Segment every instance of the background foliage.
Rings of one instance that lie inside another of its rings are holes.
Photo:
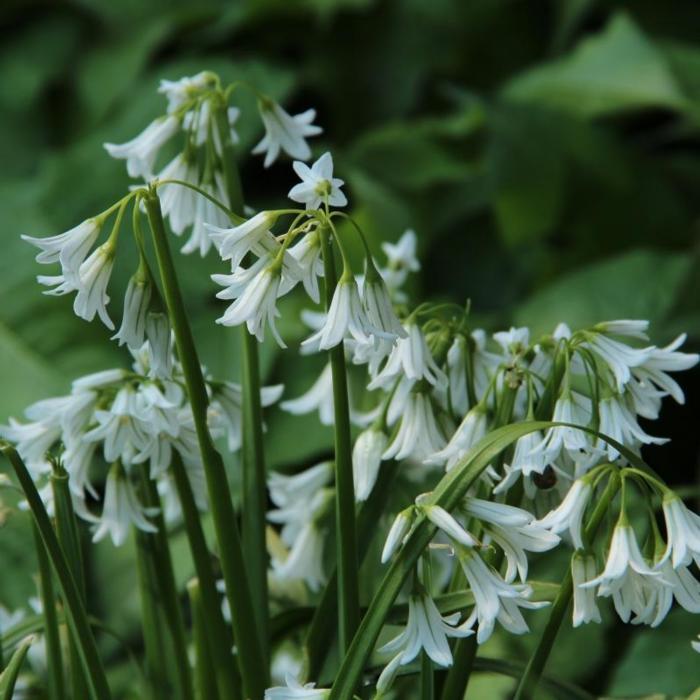
[[[374,241],[397,238],[407,226],[418,231],[423,269],[414,282],[416,295],[472,301],[475,316],[487,327],[529,323],[537,334],[565,318],[574,326],[617,317],[651,318],[655,343],[669,342],[679,330],[688,330],[692,349],[700,347],[699,265],[697,203],[700,180],[700,7],[694,0],[621,2],[492,0],[262,0],[254,2],[99,0],[5,0],[0,11],[0,213],[0,420],[19,414],[28,402],[65,390],[74,376],[128,362],[100,324],[87,324],[72,315],[71,300],[43,297],[33,279],[39,270],[20,234],[47,235],[59,232],[112,203],[129,185],[122,163],[108,159],[100,144],[130,138],[164,106],[154,91],[158,81],[212,68],[228,79],[246,77],[297,111],[313,105],[326,132],[314,148],[331,147],[357,216]],[[698,682],[697,661],[688,645],[700,626],[689,614],[674,612],[657,631],[624,627],[613,620],[563,635],[550,668],[599,694],[689,693]],[[134,645],[138,606],[131,553],[105,544],[89,551],[91,610]],[[216,374],[236,375],[237,336],[211,323],[219,313],[210,276],[215,260],[179,259],[205,362]],[[675,484],[697,484],[699,373],[684,376],[687,407],[668,406],[657,428],[674,442],[646,457]],[[0,515],[0,602],[10,607],[23,604],[33,590],[34,563],[25,515]],[[267,451],[271,467],[292,470],[325,454],[330,435],[320,427],[298,438],[299,420],[277,412],[270,416]],[[287,163],[265,171],[260,160],[244,156],[241,166],[252,206],[279,205],[293,179]],[[271,345],[264,356],[268,381],[284,381],[291,397],[307,387],[317,369],[310,361],[281,363]],[[525,660],[529,640],[496,638],[485,654]],[[475,683],[476,698],[506,698],[511,682],[481,674]],[[114,675],[134,672],[121,644],[113,642]],[[181,577],[191,574],[184,543],[175,539]],[[115,288],[122,289],[133,266],[119,263]],[[250,123],[240,133],[246,147],[259,135]],[[556,579],[563,563],[549,560],[544,575]],[[121,293],[114,293],[113,316],[118,319]],[[293,302],[284,314],[296,318]]]

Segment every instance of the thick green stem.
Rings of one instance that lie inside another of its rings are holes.
[[[571,566],[569,566],[551,610],[549,619],[536,648],[529,660],[515,693],[514,700],[531,700],[534,696],[536,688],[552,649],[556,638],[573,596],[573,590]],[[589,541],[595,536],[600,524],[619,488],[620,482],[616,473],[612,473],[608,483],[602,495],[596,505],[585,528],[585,540]]]
[[[25,464],[15,449],[5,442],[0,442],[0,449],[10,461],[26,498],[59,583],[71,633],[80,651],[82,667],[89,684],[91,697],[97,700],[110,700],[111,695],[104,670],[79,591],[65,556],[56,536],[45,508],[30,474]]]
[[[359,624],[360,615],[359,604],[358,565],[355,512],[355,503],[352,460],[352,445],[344,343],[342,342],[329,350],[333,384],[336,492],[336,531],[338,571],[339,638],[341,655],[346,652]],[[337,280],[329,229],[325,228],[319,231],[324,265],[326,310],[330,308]]]
[[[60,544],[64,551],[83,602],[85,605],[85,586],[82,555],[79,534],[68,481],[68,474],[62,466],[56,466],[50,478],[54,500],[56,530]],[[88,697],[87,683],[81,667],[79,651],[73,639],[69,636],[68,643],[69,665],[71,680],[72,698]]]
[[[241,374],[242,392],[243,432],[242,459],[243,473],[242,518],[241,530],[243,551],[247,564],[262,652],[266,660],[268,656],[269,610],[267,577],[268,561],[265,532],[267,499],[263,433],[263,418],[261,402],[261,382],[257,339],[242,325],[242,370]],[[216,125],[222,148],[222,164],[225,186],[231,209],[239,215],[243,215],[243,195],[225,105],[216,110]]]
[[[208,620],[203,608],[198,580],[194,579],[187,584],[191,607],[195,654],[195,696],[197,700],[220,700],[221,696],[218,691],[216,680],[216,672],[211,653],[211,642],[207,633]]]
[[[145,505],[155,511],[152,520],[158,531],[150,536],[154,545],[152,549],[161,604],[173,647],[175,668],[178,678],[179,690],[182,698],[189,700],[193,699],[193,691],[185,630],[181,606],[179,601],[165,523],[159,496],[155,482],[150,478],[148,465],[142,464],[140,468],[143,498]]]
[[[137,571],[140,595],[144,649],[144,671],[147,697],[153,700],[167,700],[174,692],[166,663],[168,656],[164,637],[163,622],[159,613],[159,593],[157,581],[158,572],[154,562],[155,557],[153,551],[155,544],[151,535],[141,531],[136,531],[136,555]]]
[[[212,440],[207,423],[208,398],[202,372],[176,274],[158,198],[154,192],[144,198],[153,238],[164,294],[189,397],[202,458],[221,564],[232,615],[232,623],[238,650],[238,659],[246,697],[256,700],[263,697],[268,674],[260,644],[241,541],[223,461]]]
[[[51,700],[62,700],[66,698],[64,686],[62,652],[55,594],[53,585],[51,565],[40,533],[35,525],[33,526],[39,573],[39,590],[43,608],[44,626],[47,653],[48,695]]]
[[[223,617],[209,550],[201,524],[198,511],[186,470],[179,454],[174,453],[171,467],[182,511],[186,531],[197,577],[198,596],[206,622],[206,632],[220,697],[229,700],[236,700],[241,696],[236,674],[236,668],[232,653],[233,639]]]

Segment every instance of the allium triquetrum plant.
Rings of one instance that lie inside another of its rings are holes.
[[[571,688],[543,673],[561,625],[599,624],[603,608],[612,608],[626,624],[660,626],[674,603],[700,613],[700,519],[639,456],[642,446],[666,442],[642,428],[638,419],[655,420],[666,396],[683,404],[684,394],[672,374],[695,366],[699,356],[682,352],[683,335],[664,348],[651,344],[645,320],[613,320],[575,331],[562,322],[550,335],[534,338],[525,327],[488,334],[472,324],[468,305],[412,300],[403,285],[420,264],[412,230],[372,251],[351,211],[329,151],[314,160],[307,139],[320,133],[313,110],[292,116],[270,97],[256,93],[265,136],[254,149],[269,167],[285,154],[299,179],[277,209],[251,210],[236,166],[237,121],[236,95],[249,84],[222,85],[217,75],[206,73],[160,84],[168,109],[127,144],[105,144],[110,156],[124,160],[130,176],[144,180],[107,208],[59,236],[25,239],[40,250],[36,261],[60,267],[56,274],[38,277],[47,294],[72,295],[76,315],[105,324],[131,355],[131,365],[74,379],[70,394],[38,401],[2,429],[3,445],[33,516],[40,573],[39,623],[30,630],[21,612],[2,614],[3,638],[20,640],[22,630],[35,632],[5,664],[0,684],[12,696],[18,669],[31,644],[42,647],[50,698],[111,698],[111,693],[84,582],[80,531],[120,547],[134,531],[143,626],[141,698],[259,699],[385,697],[462,698],[481,646],[494,634],[526,635],[531,616],[547,619],[526,665],[491,665],[496,672],[517,673],[516,699],[535,698],[541,682],[567,698]],[[221,337],[242,328],[242,383],[212,375],[203,367],[171,251],[175,236],[188,236],[181,252],[217,256]],[[333,428],[332,458],[290,475],[266,471],[263,409],[277,403],[298,421],[299,440],[310,421]],[[287,363],[306,363],[305,355],[322,354],[326,364],[305,394],[283,397],[283,386],[262,387],[257,347],[268,334],[285,350]],[[289,349],[276,323],[292,290],[309,298],[300,320],[309,334],[298,349]],[[193,568],[186,607],[173,570],[169,533],[180,526],[187,534]],[[559,546],[570,560],[555,584],[532,580],[530,559]],[[120,247],[130,247],[139,261],[125,290],[115,290],[111,278]],[[242,492],[234,501],[222,455],[240,454]],[[110,294],[124,293],[124,313],[118,327],[109,310]],[[182,147],[168,163],[162,156],[165,145]],[[358,243],[365,255],[361,266],[352,263]],[[205,533],[204,516],[213,524],[213,540]]]

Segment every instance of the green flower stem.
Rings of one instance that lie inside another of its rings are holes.
[[[529,700],[533,698],[538,683],[553,647],[557,634],[569,607],[573,594],[573,585],[570,565],[566,573],[552,607],[549,619],[536,648],[530,658],[516,690],[514,700]],[[613,472],[605,489],[594,509],[585,528],[585,540],[590,541],[595,535],[608,509],[620,486],[620,480],[617,473]]]
[[[160,599],[166,625],[169,631],[173,647],[175,669],[181,696],[187,700],[193,700],[193,689],[182,610],[179,601],[172,560],[160,499],[155,482],[150,477],[148,464],[140,465],[143,503],[148,507],[154,509],[155,514],[151,518],[158,531],[149,537],[153,544],[152,553]]]
[[[187,586],[192,614],[193,633],[195,653],[195,694],[196,700],[221,700],[216,683],[216,673],[211,654],[211,642],[207,633],[208,619],[202,605],[199,583],[197,579],[192,579]],[[223,696],[227,700],[227,696]]]
[[[164,636],[163,621],[159,612],[159,594],[157,578],[157,568],[154,564],[155,555],[153,551],[155,544],[150,534],[136,530],[136,553],[137,575],[140,595],[144,649],[144,672],[146,683],[146,693],[149,700],[167,700],[173,694],[174,690],[165,661],[168,657]]]
[[[432,662],[428,655],[423,651],[421,655],[421,668],[420,672],[421,694],[421,700],[433,700],[435,691],[434,669],[433,668]]]
[[[222,699],[233,700],[240,698],[240,692],[235,665],[232,654],[233,638],[224,620],[209,551],[199,517],[199,513],[195,501],[185,467],[179,454],[175,451],[171,468],[183,515],[187,535],[197,577],[197,593],[206,623],[205,627],[219,695]]]
[[[357,629],[360,620],[357,546],[355,516],[355,503],[352,462],[352,448],[347,380],[344,346],[342,342],[329,350],[333,385],[334,415],[336,494],[336,527],[338,574],[339,637],[341,654],[345,653]],[[330,308],[337,280],[329,229],[324,227],[319,229],[324,266],[325,296],[326,309]]]
[[[40,532],[35,524],[33,528],[39,573],[39,590],[43,608],[44,626],[47,653],[48,695],[51,700],[62,700],[66,697],[64,685],[62,653],[57,611],[57,604],[53,586],[51,565]]]
[[[60,585],[65,609],[71,633],[80,651],[82,667],[89,684],[91,696],[94,700],[110,700],[111,695],[104,670],[82,601],[79,590],[41,499],[27,467],[15,449],[7,443],[0,441],[0,449],[10,461],[23,491]]]
[[[168,312],[173,327],[178,353],[182,366],[201,453],[222,569],[231,610],[234,634],[238,648],[238,659],[246,697],[255,700],[263,697],[268,674],[260,644],[240,537],[222,457],[215,448],[207,424],[208,397],[191,329],[186,313],[162,216],[159,199],[155,193],[148,193],[145,201]]]
[[[242,544],[248,572],[263,656],[268,664],[269,610],[267,577],[268,559],[266,540],[266,519],[267,497],[263,434],[263,418],[261,402],[261,381],[257,340],[244,325],[241,329],[242,343],[242,401],[243,423],[242,458],[243,476],[242,511]],[[222,146],[222,163],[225,185],[231,209],[238,214],[243,214],[243,200],[242,187],[236,161],[225,105],[215,110],[217,130]]]
[[[85,604],[85,586],[82,554],[78,529],[68,482],[68,474],[61,465],[55,467],[50,478],[54,500],[56,530],[60,544],[65,554],[84,604]],[[73,639],[69,637],[68,644],[69,665],[71,680],[72,698],[82,698],[88,696],[87,683],[81,667],[79,651]]]

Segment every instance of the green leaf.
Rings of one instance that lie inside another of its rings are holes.
[[[564,277],[537,293],[514,311],[514,323],[530,325],[534,335],[551,332],[562,318],[574,329],[588,326],[604,320],[619,318],[640,318],[649,320],[663,331],[663,324],[667,321],[675,299],[691,267],[691,260],[685,255],[648,251],[636,251],[576,271]]]
[[[566,57],[527,71],[509,82],[501,92],[504,97],[513,101],[536,102],[558,108],[586,118],[590,118],[622,111],[659,107],[682,111],[689,105],[663,55],[626,14],[616,14],[599,35],[585,39]]]
[[[19,675],[20,669],[30,647],[36,639],[33,635],[25,638],[13,655],[9,663],[0,675],[0,700],[12,700],[16,683]]]

